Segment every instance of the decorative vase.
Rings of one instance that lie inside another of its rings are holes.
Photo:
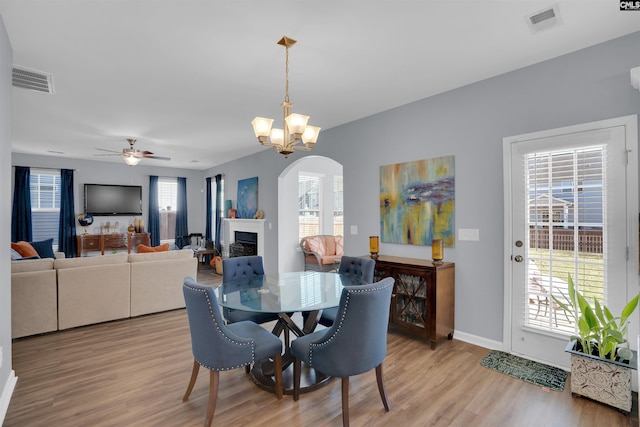
[[[632,395],[631,380],[632,370],[637,370],[637,351],[632,351],[634,357],[626,363],[601,358],[597,356],[584,353],[574,350],[578,342],[570,341],[565,351],[571,354],[571,389],[572,395],[580,395],[619,409],[628,413],[632,408]]]

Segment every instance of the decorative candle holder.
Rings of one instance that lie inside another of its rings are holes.
[[[432,255],[433,263],[437,265],[439,265],[443,263],[444,255],[444,249],[443,240],[441,239],[434,239],[432,242]]]
[[[371,257],[372,259],[376,259],[378,258],[379,248],[379,237],[377,236],[370,236],[369,238],[369,242]]]

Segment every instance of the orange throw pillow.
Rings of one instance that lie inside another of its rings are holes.
[[[28,242],[24,241],[22,241],[15,243],[11,242],[11,248],[17,252],[24,258],[32,257],[34,256],[38,256],[38,253],[32,245]]]
[[[162,252],[170,250],[169,249],[169,245],[170,244],[167,243],[154,247],[147,246],[143,244],[139,244],[137,247],[137,252],[140,253]]]

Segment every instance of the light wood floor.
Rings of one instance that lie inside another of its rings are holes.
[[[204,419],[208,389],[208,373],[203,368],[188,403],[181,400],[188,382],[193,361],[185,309],[167,312],[16,340],[13,344],[13,364],[18,380],[4,423],[4,427],[45,426],[200,426]],[[637,398],[631,416],[583,398],[572,398],[568,382],[563,392],[552,392],[482,367],[479,363],[489,350],[455,340],[444,342],[433,352],[426,342],[391,331],[388,336],[388,354],[384,363],[384,376],[392,411],[385,413],[378,394],[374,371],[351,378],[350,417],[353,426],[584,426],[638,426]],[[297,403],[289,395],[280,400],[255,386],[243,369],[221,372],[221,383],[214,425],[229,426],[341,426],[340,380],[334,380],[324,388],[302,395]],[[220,280],[205,270],[199,274],[199,281],[213,284]]]

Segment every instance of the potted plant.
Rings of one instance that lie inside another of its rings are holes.
[[[638,305],[640,294],[631,299],[626,305],[619,316],[614,316],[608,307],[603,305],[595,298],[592,304],[575,288],[571,275],[568,279],[568,296],[559,290],[563,299],[552,296],[555,302],[572,318],[578,329],[578,335],[573,337],[565,350],[571,354],[571,390],[573,394],[582,395],[630,413],[632,405],[631,376],[632,370],[637,369],[637,353],[622,345],[626,343],[626,334],[630,316]]]

